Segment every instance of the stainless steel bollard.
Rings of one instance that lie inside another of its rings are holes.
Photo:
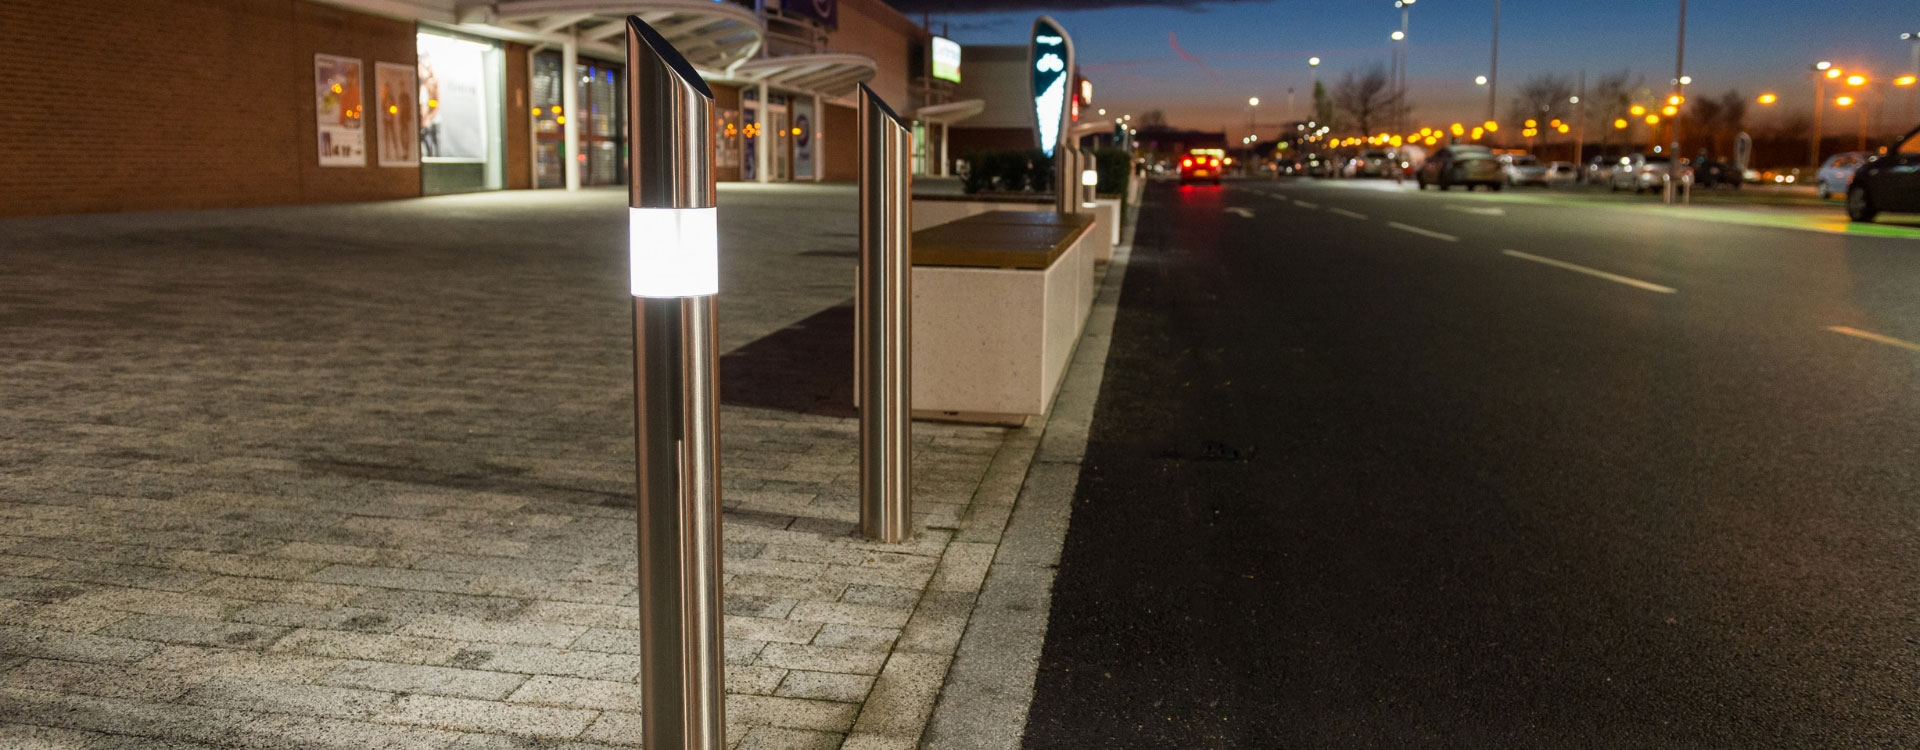
[[[860,525],[863,536],[891,543],[912,537],[911,490],[911,220],[911,132],[895,113],[863,83],[858,88],[860,204],[859,215],[860,248],[857,299],[857,387],[860,398]]]
[[[725,738],[716,361],[715,302],[718,289],[717,227],[711,90],[685,58],[637,16],[627,17],[631,257],[635,323],[636,446],[643,746],[651,748],[725,750]]]
[[[1097,162],[1092,149],[1082,149],[1079,151],[1080,159],[1079,172],[1077,176],[1082,192],[1082,207],[1090,207],[1096,203],[1098,178]]]
[[[1078,173],[1075,167],[1077,150],[1064,139],[1056,146],[1054,156],[1056,187],[1056,211],[1060,214],[1070,214],[1077,213],[1079,209],[1078,195],[1079,191],[1073,176]]]

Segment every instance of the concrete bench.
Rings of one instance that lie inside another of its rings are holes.
[[[915,417],[1021,425],[1027,417],[1047,413],[1090,312],[1094,293],[1093,216],[1020,211],[990,211],[918,231],[913,233],[912,396]]]
[[[1051,214],[1055,209],[1053,198],[1044,196],[992,194],[930,195],[923,194],[913,196],[911,227],[915,232],[990,212],[1034,212]],[[1120,205],[1117,199],[1102,199],[1086,205],[1081,212],[1093,215],[1102,235],[1095,237],[1091,248],[1098,262],[1110,262],[1114,246],[1119,240]]]

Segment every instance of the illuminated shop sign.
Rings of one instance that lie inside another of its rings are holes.
[[[1035,20],[1029,64],[1036,130],[1040,149],[1050,158],[1067,124],[1068,88],[1073,77],[1073,51],[1070,39],[1058,23],[1049,17],[1043,16]]]
[[[934,36],[931,43],[932,77],[957,83],[961,81],[961,62],[962,52],[959,44],[947,38]]]

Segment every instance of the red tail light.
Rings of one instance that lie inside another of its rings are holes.
[[[1182,163],[1182,167],[1192,167],[1194,162],[1190,159],[1183,159]]]

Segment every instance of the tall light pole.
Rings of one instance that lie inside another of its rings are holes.
[[[1257,129],[1257,109],[1261,100],[1257,97],[1250,97],[1248,100],[1249,114],[1249,135],[1254,134]]]
[[[1911,41],[1912,45],[1911,59],[1909,73],[1917,78],[1920,78],[1920,31],[1902,33],[1900,39]],[[1914,86],[1914,90],[1910,95],[1908,121],[1913,121],[1920,118],[1920,85],[1914,84],[1908,84]]]
[[[1488,90],[1487,113],[1486,120],[1491,121],[1497,121],[1496,112],[1499,28],[1501,0],[1494,0],[1493,11],[1492,40],[1492,57],[1489,70],[1487,86]]]
[[[1410,7],[1415,4],[1416,0],[1395,0],[1395,7],[1402,11],[1402,25],[1397,39],[1400,45],[1398,81],[1395,129],[1403,132],[1407,129],[1406,124],[1410,45],[1408,40]]]
[[[1309,57],[1308,63],[1310,68],[1310,84],[1309,88],[1310,108],[1310,115],[1306,119],[1312,121],[1318,119],[1319,114],[1317,108],[1319,100],[1318,95],[1319,88],[1317,82],[1317,70],[1321,63],[1321,57]]]
[[[1839,71],[1828,61],[1820,61],[1813,66],[1816,90],[1814,101],[1815,105],[1811,136],[1810,155],[1812,166],[1817,170],[1821,164],[1820,152],[1821,146],[1824,103],[1824,84],[1827,79],[1839,77]]]
[[[1687,0],[1680,0],[1679,7],[1678,34],[1675,76],[1673,80],[1674,91],[1672,101],[1674,107],[1684,106],[1684,90],[1690,79],[1684,73],[1684,61],[1686,32]],[[1676,183],[1681,174],[1681,118],[1677,110],[1671,117],[1671,150],[1668,155],[1670,162],[1667,196],[1669,204],[1678,198],[1675,192],[1679,187]]]

